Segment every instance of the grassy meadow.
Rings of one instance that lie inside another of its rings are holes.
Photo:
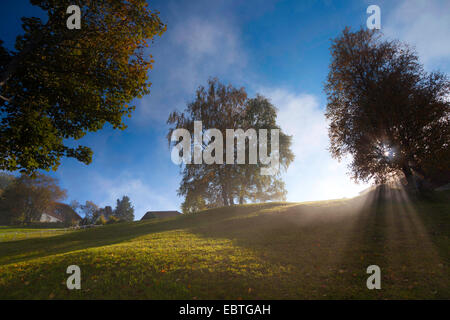
[[[411,201],[401,192],[397,192],[388,199],[381,199],[374,193],[352,199],[298,203],[272,203],[245,205],[214,209],[179,217],[109,225],[93,229],[74,231],[42,238],[12,240],[0,242],[0,299],[450,299],[450,279],[449,275],[450,245],[449,232],[450,192],[437,193],[427,200]],[[68,290],[66,286],[66,267],[74,264],[81,268],[81,290]],[[374,264],[381,267],[381,290],[367,290],[367,267]],[[8,228],[0,228],[0,233],[7,232]]]
[[[59,235],[66,232],[71,232],[71,229],[60,228],[38,227],[30,226],[32,227],[12,226],[0,226],[0,242],[10,241],[48,237]]]

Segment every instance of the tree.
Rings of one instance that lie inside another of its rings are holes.
[[[54,178],[38,173],[33,177],[22,175],[16,179],[4,190],[0,204],[0,210],[1,214],[8,217],[1,220],[7,220],[11,223],[18,223],[26,225],[38,220],[45,211],[50,210],[55,202],[66,197],[66,191],[60,188]]]
[[[9,224],[11,219],[9,212],[4,212],[2,208],[2,203],[3,197],[2,195],[5,189],[14,181],[15,177],[12,175],[4,172],[0,172],[0,224]]]
[[[112,215],[108,218],[107,223],[107,224],[111,224],[120,222],[120,220],[116,217],[113,215]]]
[[[71,208],[73,210],[78,214],[81,209],[81,204],[76,200],[72,200],[69,205]]]
[[[105,225],[107,222],[106,218],[102,215],[101,214],[98,218],[97,220],[96,218],[95,224],[98,225]]]
[[[144,50],[156,35],[161,35],[167,28],[160,20],[157,12],[150,11],[145,0],[100,0],[96,1],[66,0],[31,0],[32,4],[38,6],[48,14],[46,23],[37,18],[22,18],[24,34],[17,37],[14,51],[7,50],[0,39],[0,170],[19,170],[29,173],[39,169],[56,170],[62,157],[72,157],[86,164],[91,162],[92,150],[85,146],[75,146],[69,141],[81,139],[86,133],[100,130],[107,122],[115,129],[126,129],[122,116],[130,116],[135,107],[128,104],[132,99],[149,93],[148,70],[152,68],[153,59],[145,54]],[[69,17],[66,12],[68,6],[75,4],[80,7],[82,16],[81,30],[69,30],[65,22]]]
[[[69,205],[63,203],[55,202],[50,206],[47,213],[51,213],[56,216],[61,218],[65,226],[71,226],[75,225],[79,222],[79,218],[75,210]]]
[[[285,199],[286,192],[281,176],[281,169],[274,175],[261,175],[261,168],[265,166],[259,162],[252,164],[248,161],[244,164],[237,164],[237,143],[235,143],[233,153],[235,159],[234,163],[187,164],[182,169],[183,177],[177,194],[186,197],[181,207],[184,213],[194,212],[206,208],[232,205],[237,202],[242,203],[249,201],[255,201],[280,200]],[[167,123],[172,125],[167,136],[170,145],[175,144],[179,141],[172,141],[172,133],[177,129],[183,128],[190,132],[194,132],[194,122],[201,119],[204,129],[211,128],[218,129],[225,138],[227,129],[241,129],[245,132],[254,129],[256,133],[260,129],[280,129],[276,123],[276,108],[265,98],[259,95],[252,99],[248,98],[244,88],[239,89],[221,84],[217,79],[209,79],[207,88],[202,86],[197,90],[195,100],[188,105],[184,113],[175,112],[170,115]],[[290,149],[291,137],[286,135],[280,130],[279,137],[279,143],[280,165],[285,170],[293,160],[294,156]],[[250,148],[255,148],[259,153],[259,146],[257,142],[249,138],[244,140],[244,155],[249,161]],[[210,144],[215,141],[216,137],[208,143],[202,142],[201,149],[206,150]],[[272,139],[268,138],[268,150],[272,151]],[[191,141],[191,149],[194,149],[194,141]]]
[[[86,201],[84,205],[80,205],[81,210],[84,215],[83,222],[83,224],[87,224],[87,225],[96,223],[97,220],[99,216],[98,211],[99,211],[99,207],[92,201]]]
[[[377,183],[382,183],[394,177],[405,177],[410,187],[414,189],[422,186],[421,181],[429,181],[432,175],[429,168],[438,169],[429,163],[438,155],[441,174],[446,174],[448,183],[450,168],[449,142],[450,138],[450,106],[448,96],[450,86],[447,76],[438,72],[428,73],[424,71],[415,52],[406,45],[399,42],[382,40],[380,32],[367,30],[351,32],[347,27],[340,36],[333,40],[331,48],[332,59],[325,89],[328,99],[326,117],[330,121],[329,132],[332,156],[339,159],[346,155],[354,157],[350,167],[355,180],[368,181],[372,179]]]
[[[14,181],[15,177],[12,175],[4,172],[0,172],[0,197],[2,193],[4,189],[5,189]]]
[[[123,196],[121,200],[117,199],[117,202],[116,207],[114,211],[113,215],[121,220],[128,221],[133,221],[134,219],[134,209],[128,196]]]
[[[98,211],[98,215],[100,216],[101,215],[105,216],[103,217],[108,220],[112,215],[113,217],[113,211],[111,206],[105,206],[104,208],[100,208]]]

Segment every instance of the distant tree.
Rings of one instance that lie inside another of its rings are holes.
[[[22,175],[16,179],[4,190],[0,204],[0,214],[4,216],[4,220],[8,220],[12,223],[17,224],[17,223],[26,225],[34,221],[39,220],[41,216],[45,211],[50,210],[55,202],[66,197],[66,191],[57,186],[57,182],[54,178],[38,173],[33,178],[26,175]]]
[[[186,197],[181,207],[184,213],[194,212],[205,208],[231,205],[238,203],[285,199],[286,193],[284,183],[281,179],[281,169],[274,175],[261,175],[261,168],[265,166],[260,161],[255,164],[250,164],[249,156],[250,143],[259,151],[259,147],[255,141],[250,142],[246,138],[245,147],[246,164],[237,164],[236,159],[234,164],[226,164],[224,152],[224,164],[188,164],[182,167],[183,177],[177,194]],[[241,129],[245,132],[249,129],[254,129],[257,134],[261,129],[281,129],[276,123],[277,109],[264,97],[259,95],[252,99],[248,98],[244,88],[239,89],[221,84],[217,79],[210,79],[206,88],[202,86],[197,90],[195,100],[188,105],[184,113],[175,112],[170,115],[167,123],[172,125],[167,136],[169,144],[173,144],[171,138],[173,131],[180,128],[187,129],[190,133],[194,133],[194,121],[202,121],[204,133],[208,129],[213,128],[220,131],[224,140],[223,148],[226,148],[226,129]],[[280,167],[285,170],[293,160],[294,156],[290,149],[291,137],[285,134],[280,130],[279,143]],[[272,149],[270,136],[267,140],[269,153]],[[237,143],[235,143],[234,154],[237,160]],[[208,146],[204,141],[201,147],[203,151]],[[194,140],[191,138],[191,150],[194,150]]]
[[[113,216],[113,210],[111,206],[105,206],[105,208],[103,210],[103,214],[107,220],[108,219],[112,216]]]
[[[340,36],[333,40],[331,48],[332,59],[325,89],[328,99],[326,116],[330,122],[329,131],[332,156],[339,159],[348,154],[354,157],[350,167],[355,180],[368,181],[372,179],[379,184],[393,177],[405,177],[409,185],[415,189],[422,187],[422,182],[432,180],[433,175],[450,178],[450,155],[449,151],[450,133],[450,105],[449,94],[450,84],[446,75],[437,72],[426,73],[420,64],[417,56],[407,45],[394,41],[381,40],[381,33],[374,30],[362,30],[352,33],[347,27]]]
[[[15,177],[12,175],[4,172],[0,172],[0,224],[9,224],[11,219],[11,218],[8,212],[3,212],[2,205],[2,199],[3,199],[2,195],[5,189],[14,181]]]
[[[148,71],[154,61],[145,53],[145,49],[155,36],[160,35],[166,30],[156,11],[150,11],[145,0],[100,0],[92,1],[70,0],[31,0],[32,4],[38,6],[47,13],[47,22],[35,17],[22,18],[24,34],[17,37],[14,51],[4,48],[0,39],[0,170],[19,170],[29,173],[41,169],[56,169],[64,156],[74,158],[86,164],[91,162],[92,150],[85,146],[72,147],[65,141],[81,139],[86,133],[101,130],[105,123],[110,123],[114,129],[126,129],[122,116],[130,116],[135,107],[127,104],[133,99],[149,93]],[[81,29],[68,30],[66,22],[69,16],[66,12],[68,5],[77,4],[81,10]]]
[[[116,207],[113,213],[114,216],[121,220],[128,221],[133,221],[134,219],[134,209],[128,196],[123,196],[121,200],[117,199],[117,202]]]
[[[0,193],[1,195],[1,191],[5,189],[14,181],[15,177],[14,175],[6,173],[7,172],[0,172]]]
[[[65,226],[70,226],[75,225],[78,223],[77,214],[75,210],[69,205],[62,203],[56,202],[52,204],[53,205],[49,208],[49,212],[50,212],[61,218]]]
[[[84,216],[83,224],[94,224],[98,218],[99,217],[98,210],[99,212],[99,207],[92,201],[86,201],[85,204],[80,206],[80,208]]]
[[[95,224],[98,225],[103,225],[107,224],[107,219],[102,215],[101,214],[98,218],[97,220],[96,218]]]
[[[98,213],[97,214],[98,216],[102,215],[108,220],[110,216],[114,215],[113,214],[113,211],[111,206],[106,206],[103,208],[98,209]]]
[[[120,220],[116,217],[113,215],[111,215],[107,220],[107,224],[111,224],[120,222]]]
[[[80,225],[84,226],[89,225],[91,224],[89,220],[87,218],[83,217],[80,222]]]
[[[69,205],[77,214],[81,208],[81,204],[76,200],[72,200]]]

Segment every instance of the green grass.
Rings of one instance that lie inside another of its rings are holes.
[[[207,210],[194,215],[112,225],[45,238],[27,239],[0,243],[0,298],[6,299],[423,299],[450,299],[449,263],[450,259],[449,223],[450,201],[449,193],[442,193],[431,200],[423,200],[412,203],[397,195],[394,200],[381,200],[371,195],[354,199],[303,203],[272,203],[240,206]],[[368,290],[366,286],[366,268],[373,263],[381,267],[381,290]],[[67,278],[66,269],[72,263],[81,267],[81,290],[68,290],[65,283]]]
[[[0,234],[15,232],[22,232],[20,233],[28,232],[45,231],[51,229],[61,229],[59,228],[50,228],[44,227],[46,228],[32,226],[28,227],[29,226],[0,226]]]
[[[66,232],[70,232],[70,229],[59,228],[37,227],[29,226],[31,227],[17,226],[18,227],[10,226],[0,226],[0,242],[6,242],[19,240],[40,238],[56,236]]]

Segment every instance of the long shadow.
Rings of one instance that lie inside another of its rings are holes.
[[[343,254],[339,263],[339,269],[343,271],[340,275],[335,276],[332,287],[329,291],[329,296],[334,296],[334,288],[343,287],[348,287],[347,294],[349,295],[344,297],[338,297],[347,299],[356,298],[369,298],[375,296],[369,293],[366,284],[366,280],[369,275],[366,272],[368,266],[373,265],[379,266],[381,270],[386,270],[388,265],[385,254],[385,249],[387,237],[386,230],[386,214],[388,203],[386,196],[386,191],[382,189],[377,189],[358,199],[362,203],[355,216],[353,222],[346,248],[343,249]],[[377,293],[376,290],[370,293]]]
[[[271,278],[279,277],[280,287],[272,289],[281,294],[279,298],[345,298],[378,297],[379,292],[375,290],[369,292],[365,286],[367,266],[375,264],[382,268],[382,276],[389,267],[386,252],[388,230],[405,233],[404,225],[394,216],[388,217],[395,211],[392,202],[388,201],[379,194],[372,194],[346,201],[325,203],[301,204],[273,203],[240,207],[222,208],[193,215],[167,219],[115,225],[50,238],[24,240],[4,243],[0,243],[0,265],[28,259],[96,247],[122,243],[145,235],[174,230],[184,230],[206,238],[217,238],[229,239],[237,246],[251,250],[253,254],[266,263],[281,267],[285,274],[266,276]],[[335,287],[351,285],[352,289],[346,291],[345,295]],[[390,279],[383,277],[383,284],[391,285]],[[286,288],[286,296],[282,296],[279,288]]]
[[[435,225],[435,217],[430,218],[430,223],[426,226],[418,214],[418,203],[406,198],[404,190],[400,189],[378,189],[367,200],[367,205],[362,208],[352,233],[355,237],[350,241],[340,267],[354,270],[354,274],[346,273],[341,280],[341,285],[346,284],[352,286],[354,290],[349,290],[350,295],[344,298],[387,298],[405,297],[414,298],[433,298],[435,293],[445,297],[445,287],[447,282],[439,265],[443,266],[437,252],[448,247],[448,239],[446,245],[430,242],[430,226]],[[376,265],[380,267],[382,276],[382,290],[367,290],[366,281],[369,276],[366,272],[366,268],[370,265]],[[435,214],[428,204],[424,206],[431,214]],[[350,293],[355,292],[353,297]]]
[[[130,224],[114,225],[57,237],[34,240],[25,240],[0,244],[0,265],[38,257],[43,257],[78,250],[122,243],[145,235],[174,230],[184,230],[202,237],[216,239],[230,239],[235,246],[251,250],[250,256],[257,259],[265,266],[262,270],[279,270],[274,273],[265,275],[266,279],[260,284],[269,287],[266,292],[274,292],[270,297],[289,298],[321,298],[320,289],[314,295],[310,295],[329,273],[328,266],[333,266],[337,260],[337,253],[341,252],[342,243],[339,236],[348,229],[348,212],[351,205],[346,202],[335,201],[328,204],[299,204],[273,203],[232,208],[215,209],[212,213],[207,211],[193,216],[186,216],[160,221],[148,221]],[[233,273],[233,277],[241,277],[243,283],[260,280],[256,275],[250,273],[245,276]],[[210,276],[217,280],[221,278],[221,274],[212,272]]]
[[[175,218],[149,220],[131,223],[122,223],[91,229],[76,231],[66,234],[43,238],[37,238],[3,242],[0,243],[0,265],[23,261],[29,259],[91,248],[117,244],[129,241],[139,237],[154,233],[175,230],[189,229],[194,225],[201,227],[209,224],[213,221],[217,223],[233,218],[237,215],[248,214],[264,209],[276,206],[285,205],[282,203],[268,203],[257,205],[251,205],[235,210],[235,208],[220,208],[215,210],[213,215],[209,215],[209,210],[193,215],[183,216]]]
[[[360,206],[360,199],[340,201],[324,204],[302,204],[287,206],[282,209],[260,211],[257,215],[248,215],[239,219],[231,219],[190,228],[190,232],[206,237],[231,239],[236,246],[248,248],[263,261],[275,266],[279,266],[281,270],[288,270],[279,275],[280,286],[291,292],[301,292],[294,297],[310,298],[323,298],[323,294],[333,283],[329,275],[339,273],[339,263],[343,249],[348,241],[349,234],[355,215],[355,206]],[[275,275],[266,275],[270,278]],[[288,298],[294,296],[288,294]]]
[[[413,263],[421,263],[419,256],[424,256],[425,247],[420,246],[421,238],[429,232],[426,228],[419,228],[417,218],[412,216],[412,210],[399,195],[399,191],[383,188],[379,188],[369,194],[341,203],[335,203],[330,206],[306,205],[298,205],[286,206],[284,210],[261,212],[238,219],[216,221],[203,225],[191,227],[190,231],[205,237],[231,239],[237,246],[249,248],[263,260],[289,269],[291,273],[298,275],[298,281],[291,284],[323,293],[326,298],[393,298],[408,294],[409,279],[426,282],[427,274],[417,273],[418,268],[408,273],[398,267],[407,268]],[[366,281],[369,276],[366,272],[369,265],[378,265],[382,271],[383,287],[388,290],[367,290]],[[411,297],[425,297],[424,291],[411,293]],[[416,244],[419,252],[416,256],[409,254]],[[437,281],[431,280],[422,285],[422,290]],[[345,287],[349,288],[343,297],[341,288]],[[313,288],[320,283],[321,288],[317,290]]]
[[[450,232],[450,215],[448,214],[450,211],[450,190],[446,191],[436,192],[418,200],[414,207],[417,215],[421,220],[428,233],[430,241],[434,244],[442,261],[446,261],[448,266],[450,263],[450,246],[449,242]]]

